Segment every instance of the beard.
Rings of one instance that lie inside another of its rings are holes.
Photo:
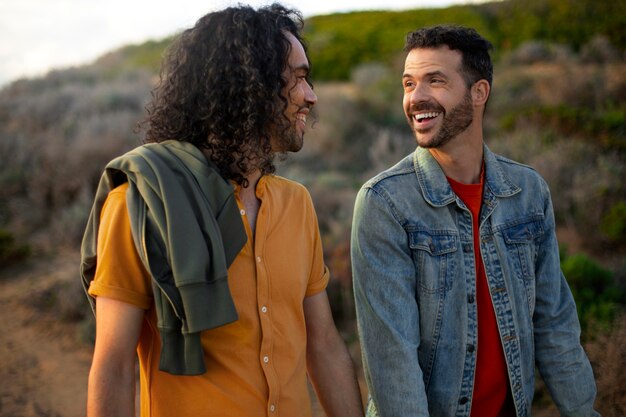
[[[303,145],[306,126],[301,126],[299,121],[295,120],[295,111],[294,116],[281,120],[281,126],[275,131],[273,147],[278,153],[298,152],[302,149]],[[315,122],[316,118],[315,109],[308,106],[310,116]]]
[[[291,125],[284,129],[278,137],[276,138],[274,146],[276,151],[280,153],[297,152],[301,150],[303,146],[304,132],[300,132],[295,125]]]
[[[463,132],[472,124],[474,111],[470,89],[468,89],[461,102],[454,107],[448,112],[444,113],[442,124],[439,130],[429,142],[421,141],[418,135],[427,132],[414,127],[412,118],[408,119],[409,123],[413,129],[419,146],[425,148],[438,148],[443,146],[449,142],[454,138]],[[418,110],[433,110],[438,111],[443,108],[436,106],[430,106],[424,109],[418,107]]]

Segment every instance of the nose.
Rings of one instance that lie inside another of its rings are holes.
[[[427,93],[426,89],[423,85],[423,83],[418,83],[410,94],[409,101],[410,99],[410,104],[415,104],[422,103],[424,102],[429,101],[429,96]]]
[[[308,83],[306,83],[305,97],[305,101],[311,106],[314,106],[317,102],[318,99],[316,95],[313,90],[312,86]]]

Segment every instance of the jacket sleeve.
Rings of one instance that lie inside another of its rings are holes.
[[[536,286],[536,304],[533,318],[536,364],[562,416],[567,417],[583,417],[600,416],[593,408],[596,392],[596,388],[592,368],[580,342],[580,326],[572,293],[560,268],[559,253],[555,230],[555,223],[552,203],[547,185],[542,181],[542,195],[544,199],[544,235],[539,244],[535,268]]]
[[[366,379],[371,398],[368,407],[368,415],[389,416],[428,416],[428,407],[422,373],[418,361],[418,347],[420,343],[419,312],[416,300],[416,274],[408,243],[407,235],[401,223],[394,215],[395,211],[388,201],[371,188],[363,188],[357,196],[353,220],[351,252],[354,290],[359,333]]]

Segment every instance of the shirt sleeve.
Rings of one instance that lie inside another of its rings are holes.
[[[317,217],[310,195],[306,191],[306,206],[310,214],[309,218],[310,223],[309,225],[313,242],[312,266],[311,273],[305,296],[308,297],[319,293],[326,289],[330,276],[329,270],[324,262],[322,243],[319,228]]]
[[[116,188],[110,192],[103,206],[97,243],[97,264],[94,279],[91,283],[87,293],[95,297],[100,296],[110,298],[131,304],[143,309],[148,309],[152,303],[151,277],[145,268],[136,250],[131,232],[130,223],[126,202],[127,183]]]

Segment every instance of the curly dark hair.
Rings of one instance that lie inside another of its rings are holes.
[[[462,66],[461,70],[468,87],[472,85],[477,81],[481,79],[487,80],[490,86],[492,85],[493,73],[493,65],[489,53],[493,46],[489,41],[484,38],[474,29],[461,26],[451,25],[441,25],[423,28],[409,33],[407,36],[404,50],[407,52],[417,48],[436,48],[445,45],[454,50],[458,50],[462,55]]]
[[[275,172],[274,155],[270,141],[271,132],[287,132],[291,125],[284,112],[288,104],[287,100],[281,93],[287,82],[282,75],[287,66],[291,46],[285,32],[290,33],[298,39],[306,50],[306,45],[301,36],[303,21],[301,13],[276,3],[256,10],[245,4],[210,13],[199,19],[193,27],[182,32],[168,49],[162,63],[159,81],[152,92],[152,101],[146,106],[147,116],[140,124],[140,128],[146,128],[144,142],[158,142],[169,139],[189,142],[201,149],[218,168],[223,176],[245,186],[249,185],[245,176],[257,168],[266,174]]]

